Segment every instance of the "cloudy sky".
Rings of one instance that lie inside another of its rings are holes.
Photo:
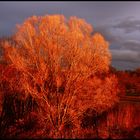
[[[110,49],[112,54],[112,64],[115,68],[124,70],[128,69],[132,70],[140,66],[140,2],[109,2],[105,1],[95,2],[96,1],[90,2],[57,2],[53,1],[53,2],[30,2],[0,2],[0,36],[6,36],[14,33],[16,24],[20,24],[28,17],[34,15],[58,14],[64,14],[67,18],[71,16],[76,16],[85,19],[89,23],[93,25],[94,30],[99,32],[103,34],[105,38],[109,41],[110,45]]]

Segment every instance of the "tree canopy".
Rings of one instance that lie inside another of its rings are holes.
[[[114,105],[117,101],[117,80],[115,76],[109,73],[109,68],[111,59],[111,55],[109,51],[109,44],[100,33],[94,33],[92,26],[82,19],[75,17],[71,17],[67,19],[62,15],[48,15],[44,16],[34,16],[25,20],[23,24],[17,26],[17,32],[13,36],[12,41],[6,41],[3,43],[5,60],[8,62],[8,66],[2,79],[8,82],[9,89],[12,94],[16,94],[20,99],[25,100],[30,96],[35,99],[40,109],[39,112],[42,116],[42,118],[47,119],[47,123],[50,124],[52,129],[58,131],[52,136],[59,134],[65,124],[69,123],[68,118],[78,128],[80,124],[78,118],[86,109],[91,108],[100,113]],[[10,76],[9,69],[13,72],[16,72],[16,75]],[[104,79],[97,75],[97,73],[101,75],[105,73]],[[4,79],[7,72],[9,76]],[[20,96],[21,94],[25,96]]]

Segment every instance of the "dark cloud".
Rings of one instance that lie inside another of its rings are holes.
[[[75,16],[85,19],[88,23],[92,24],[95,32],[100,32],[110,44],[110,48],[112,53],[112,64],[123,69],[125,68],[132,69],[139,65],[139,61],[140,43],[139,39],[140,33],[140,2],[96,2],[74,2],[70,1],[64,2],[60,1],[58,2],[54,1],[44,2],[39,2],[41,1],[35,2],[31,1],[29,2],[25,2],[0,2],[0,36],[7,35],[11,35],[15,30],[15,25],[20,24],[28,17],[34,15],[41,16],[48,14],[62,14],[66,17]]]
[[[138,19],[130,18],[128,18],[124,19],[112,27],[123,30],[125,33],[131,33],[137,31],[139,31],[140,33],[140,20]]]
[[[121,15],[121,11],[123,14],[124,9],[126,9],[127,8],[126,3],[122,3],[116,2],[114,7],[114,2],[69,2],[71,1],[65,2],[61,2],[63,1],[57,2],[35,2],[31,1],[33,2],[0,2],[0,14],[1,20],[3,23],[1,27],[0,26],[0,31],[6,32],[6,34],[9,34],[14,27],[15,29],[15,24],[17,23],[21,23],[28,17],[34,15],[56,14],[63,14],[67,17],[72,16],[77,16],[81,18],[83,18],[94,26],[98,25],[101,23],[106,23],[110,22],[108,20],[109,18],[112,19],[112,17],[116,17],[120,12]],[[5,26],[7,29],[9,25],[12,28],[9,28],[9,32],[5,31]],[[127,6],[132,5],[128,3]],[[119,7],[119,12],[118,10]]]
[[[102,33],[105,38],[109,41],[110,45],[111,52],[112,56],[112,65],[115,66],[120,69],[135,69],[136,67],[140,67],[140,41],[136,40],[131,40],[126,37],[125,36],[122,32],[122,34],[119,34],[113,30],[113,25],[109,24],[107,25],[105,25],[97,27],[94,30],[99,32]],[[114,24],[115,26],[115,23]]]
[[[140,68],[140,63],[138,62],[134,62],[124,61],[120,60],[122,61],[117,60],[113,60],[112,62],[112,66],[120,70],[133,70],[138,68],[139,66]]]
[[[115,50],[111,50],[111,52],[113,56],[113,60],[115,60],[119,61],[117,60],[121,61],[136,62],[140,63],[140,58],[139,60],[140,56],[140,52],[139,51],[125,50],[117,50],[113,49]]]
[[[122,39],[120,35],[115,35],[117,34],[114,35],[111,30],[111,25],[103,25],[95,27],[94,31],[96,32],[100,32],[105,38],[106,40],[110,42],[110,44],[117,44],[115,43],[120,44],[122,41]]]
[[[122,69],[125,69],[127,66],[127,69],[134,69],[136,64],[138,68],[139,66],[140,68],[140,60],[139,62],[140,53],[132,52],[134,51],[124,50],[117,50],[113,49],[111,50],[112,58],[112,65],[116,67],[117,68],[118,68],[118,64]],[[131,63],[131,65],[128,64]],[[124,63],[121,63],[122,62]]]
[[[128,41],[124,41],[122,44],[122,47],[120,48],[124,49],[128,49],[134,51],[139,51],[140,53],[140,41],[134,40],[126,40]]]

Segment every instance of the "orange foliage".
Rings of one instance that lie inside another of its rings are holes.
[[[12,41],[5,41],[3,45],[5,49],[5,59],[8,63],[8,67],[5,71],[1,78],[2,91],[4,95],[8,92],[4,90],[7,88],[11,94],[18,93],[18,98],[24,105],[29,97],[33,99],[37,105],[38,109],[37,113],[47,123],[44,126],[44,130],[52,129],[47,135],[52,138],[60,138],[64,137],[65,130],[68,131],[73,130],[73,132],[80,129],[80,118],[89,107],[100,113],[110,108],[118,101],[117,94],[118,90],[117,79],[114,75],[107,74],[103,79],[95,74],[108,73],[111,56],[108,47],[108,43],[100,33],[96,33],[92,35],[93,30],[91,26],[82,19],[72,17],[67,21],[63,15],[53,15],[51,16],[47,15],[45,16],[34,16],[29,18],[21,25],[17,26],[17,31],[13,37]],[[9,82],[4,86],[3,82]],[[25,109],[23,104],[23,110]]]
[[[128,71],[123,71],[117,72],[117,76],[119,81],[120,95],[120,96],[124,95],[125,96],[129,95],[127,96],[131,95],[129,96],[139,96],[140,94],[140,78],[139,69],[136,69],[138,70],[127,72]]]

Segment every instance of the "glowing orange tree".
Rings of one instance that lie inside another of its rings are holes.
[[[78,119],[81,114],[88,108],[93,108],[96,112],[101,112],[111,107],[117,100],[117,81],[115,77],[111,75],[107,77],[103,80],[95,75],[98,73],[107,73],[109,69],[110,62],[111,56],[108,47],[108,43],[101,34],[93,32],[92,27],[82,19],[72,17],[68,20],[61,15],[47,15],[38,17],[34,16],[27,19],[22,25],[18,25],[16,34],[14,36],[12,42],[5,42],[4,46],[5,48],[5,57],[9,65],[13,66],[18,71],[22,72],[22,77],[18,81],[24,94],[24,99],[25,101],[29,94],[33,98],[34,98],[40,107],[39,114],[46,120],[47,126],[50,126],[51,131],[49,135],[52,137],[63,137],[61,133],[66,127],[69,123],[73,124],[73,128],[79,128],[79,123]],[[11,85],[14,89],[14,82],[10,82]]]

